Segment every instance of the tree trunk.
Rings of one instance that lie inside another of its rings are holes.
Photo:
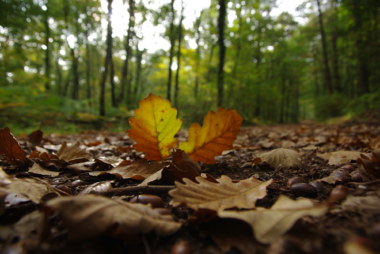
[[[134,103],[136,103],[137,99],[139,96],[140,88],[139,90],[140,85],[140,81],[142,65],[142,60],[143,52],[145,51],[139,51],[138,47],[136,45],[136,65],[137,65],[136,69],[135,80],[135,84],[133,92]]]
[[[219,5],[218,26],[218,34],[219,56],[218,73],[217,80],[217,106],[219,107],[223,106],[224,86],[224,65],[226,49],[224,40],[225,30],[226,11],[227,5],[227,0],[219,0]]]
[[[90,23],[89,19],[90,15],[88,12],[88,10],[86,6],[85,12],[86,18],[85,17],[86,22],[85,37],[85,44],[86,64],[86,98],[88,101],[91,106],[91,104],[91,59],[90,44],[88,39],[90,27]],[[88,0],[86,0],[86,3],[88,3]]]
[[[134,0],[129,0],[129,17],[127,35],[125,41],[125,49],[126,57],[123,64],[121,81],[120,94],[118,99],[118,103],[121,103],[125,98],[125,93],[127,89],[127,97],[129,96],[131,88],[128,86],[127,88],[128,82],[129,62],[131,58],[131,49],[130,42],[134,35],[134,24],[135,26],[134,15],[135,4]],[[126,102],[127,106],[130,103],[128,99]]]
[[[171,100],[172,77],[172,65],[173,61],[175,44],[174,27],[175,15],[174,4],[174,0],[171,0],[171,18],[169,34],[170,45],[169,58],[168,72],[167,89],[167,96],[166,96],[168,100]]]
[[[182,24],[184,16],[183,15],[184,8],[182,6],[180,21],[179,20],[178,33],[178,38],[177,57],[177,67],[175,79],[175,83],[174,100],[174,104],[178,109],[178,103],[179,85],[180,72],[181,64],[181,53],[182,35]]]
[[[330,94],[334,92],[333,85],[332,87],[331,74],[329,64],[329,60],[328,56],[327,47],[326,37],[324,28],[322,11],[321,10],[320,0],[316,0],[318,9],[318,16],[319,26],[321,38],[323,55],[324,74],[325,84],[327,90]]]
[[[332,27],[331,38],[332,54],[333,62],[332,60],[333,80],[333,86],[337,92],[342,92],[339,69],[339,56],[337,44],[338,36],[337,29],[338,21],[337,12],[338,14],[337,4],[337,0],[331,0],[331,9],[332,9],[334,13],[333,14]]]
[[[50,45],[49,38],[50,40],[50,35],[49,16],[49,1],[47,0],[45,2],[46,9],[44,12],[44,18],[45,38],[45,47],[46,45],[45,54],[45,88],[46,90],[50,90],[50,75],[51,71],[50,56]]]
[[[103,72],[101,77],[100,86],[99,108],[99,114],[104,117],[106,113],[105,108],[105,89],[108,72],[109,65],[111,64],[112,58],[112,29],[111,24],[112,4],[112,0],[108,0],[108,4],[107,23],[107,27],[106,48],[106,54],[104,60],[104,67]]]
[[[201,56],[200,58],[201,51],[200,53],[201,48],[200,44],[201,34],[199,29],[200,29],[201,20],[202,18],[203,10],[202,10],[199,17],[198,18],[195,23],[196,39],[196,43],[197,47],[196,49],[195,76],[194,96],[196,99],[198,96],[200,79],[200,64]]]

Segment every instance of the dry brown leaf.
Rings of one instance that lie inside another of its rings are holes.
[[[377,195],[359,196],[348,196],[345,201],[341,204],[342,209],[355,212],[362,214],[366,212],[379,212],[380,210],[380,191],[378,191]]]
[[[349,163],[352,161],[355,161],[359,159],[361,154],[366,154],[356,151],[348,151],[340,150],[338,151],[321,154],[317,154],[317,156],[323,159],[328,160],[328,164],[331,165],[339,165]]]
[[[82,159],[91,159],[92,156],[84,150],[85,149],[80,148],[80,143],[78,142],[71,146],[68,146],[66,142],[64,142],[61,147],[57,153],[58,158],[67,162],[71,162],[75,160]]]
[[[32,178],[16,178],[11,176],[7,176],[7,178],[1,179],[0,184],[0,192],[4,192],[8,194],[6,195],[12,194],[16,194],[19,198],[27,200],[31,200],[36,203],[40,203],[41,198],[45,195],[53,191],[48,184],[41,181],[36,180]],[[5,173],[1,173],[0,175],[2,175]],[[1,167],[0,171],[2,171]]]
[[[245,211],[224,211],[222,210],[218,211],[218,216],[224,218],[232,218],[242,220],[249,224],[252,227],[255,237],[259,242],[267,244],[272,242],[277,239],[290,229],[297,220],[305,216],[323,216],[327,211],[327,205],[316,205],[309,199],[301,198],[297,200],[293,200],[285,196],[280,196],[274,205],[269,209],[260,207],[255,210]]]
[[[93,193],[101,193],[109,191],[111,188],[112,190],[112,185],[113,181],[102,181],[100,182],[96,182],[88,186],[79,193],[79,195],[81,195]]]
[[[234,183],[228,176],[223,175],[218,179],[216,179],[217,183],[208,181],[208,180],[202,177],[196,177],[196,183],[188,179],[182,179],[186,183],[184,184],[176,182],[176,188],[168,192],[173,198],[171,202],[174,206],[177,206],[183,204],[195,210],[201,209],[220,210],[237,207],[238,208],[254,208],[256,200],[260,199],[266,196],[267,192],[266,191],[267,186],[273,182],[270,180],[263,182],[253,177],[243,180]]]
[[[4,129],[0,129],[0,155],[4,155],[7,161],[12,164],[19,162],[25,162],[28,160],[25,152],[20,146],[13,135],[11,133],[9,128],[2,128]]]
[[[147,205],[135,203],[129,203],[119,200],[114,200],[100,196],[90,195],[82,195],[84,196],[64,197],[59,197],[48,202],[46,206],[55,210],[61,217],[64,224],[67,228],[70,239],[77,241],[94,238],[104,235],[110,235],[128,240],[149,232],[154,231],[161,236],[167,235],[173,233],[179,229],[181,224],[174,221],[170,215],[162,215],[156,210]]]
[[[109,171],[105,171],[105,173],[113,174],[118,175],[125,179],[132,178],[140,177],[144,179],[148,178],[150,176],[158,171],[164,167],[165,165],[160,162],[153,161],[149,161],[145,159],[139,159],[129,164],[124,166],[120,166],[116,167]],[[91,172],[90,174],[92,175],[99,174],[99,172]]]
[[[269,164],[272,168],[277,169],[290,168],[299,166],[301,161],[299,153],[291,149],[282,148],[278,148],[264,153],[259,156],[261,160]]]
[[[45,175],[49,176],[54,177],[58,176],[60,173],[55,171],[48,170],[40,166],[39,164],[35,163],[34,163],[32,167],[28,170],[28,172],[37,174],[41,175]]]

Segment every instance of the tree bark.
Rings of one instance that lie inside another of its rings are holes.
[[[330,94],[334,92],[331,79],[331,73],[329,65],[329,61],[327,47],[326,37],[324,27],[323,19],[323,15],[321,9],[320,0],[316,0],[317,5],[318,9],[318,16],[319,26],[321,38],[322,47],[323,55],[324,75],[325,83],[327,90]]]
[[[180,72],[181,64],[181,53],[182,35],[182,24],[184,16],[183,15],[184,8],[182,7],[180,19],[178,29],[178,37],[177,56],[177,67],[175,79],[175,83],[174,100],[174,104],[178,109],[178,103],[179,85]]]
[[[339,66],[339,56],[337,44],[338,36],[337,29],[338,19],[337,15],[338,11],[337,6],[337,0],[331,0],[331,8],[333,12],[332,29],[331,36],[332,56],[332,67],[333,81],[333,86],[337,92],[342,92],[340,77]]]
[[[108,69],[110,64],[112,60],[112,29],[111,24],[112,4],[112,0],[108,0],[107,26],[106,49],[106,54],[104,60],[104,67],[100,83],[100,87],[99,108],[99,113],[101,116],[105,116],[106,112],[105,107],[105,90],[106,82],[108,74]]]
[[[227,0],[219,0],[219,5],[218,26],[218,36],[219,54],[219,58],[217,82],[217,106],[219,107],[223,106],[224,100],[223,102],[224,92],[224,65],[226,49],[225,44],[224,38],[225,32],[226,8],[227,8]]]
[[[174,5],[174,1],[176,0],[171,0],[171,6],[170,4],[171,10],[171,19],[169,31],[170,48],[169,55],[168,75],[167,86],[167,94],[166,98],[170,101],[171,99],[172,79],[172,67],[174,55],[175,42],[174,29],[175,14]]]
[[[203,10],[202,10],[199,17],[198,18],[195,23],[196,41],[197,49],[196,47],[195,72],[195,78],[194,93],[194,97],[197,98],[198,96],[200,80],[200,65],[201,55],[200,57],[201,52],[200,39],[201,39],[200,26],[202,18]]]
[[[45,47],[46,45],[45,54],[45,88],[46,90],[50,90],[50,75],[51,71],[50,52],[50,44],[49,40],[51,35],[49,23],[49,1],[47,0],[45,2],[46,9],[44,12],[44,18],[45,38]]]
[[[122,71],[121,83],[119,99],[118,98],[118,103],[121,103],[125,98],[125,92],[127,92],[127,97],[130,97],[130,93],[131,89],[128,85],[128,78],[129,66],[129,62],[131,58],[131,48],[130,43],[134,35],[134,27],[135,23],[134,19],[135,1],[133,0],[129,0],[129,17],[127,35],[125,41],[125,49],[126,57],[123,64]],[[130,103],[127,99],[126,103],[127,105]]]

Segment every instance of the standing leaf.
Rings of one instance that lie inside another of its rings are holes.
[[[225,150],[231,149],[233,143],[239,131],[242,119],[238,113],[234,110],[230,110],[219,108],[216,113],[211,111],[205,116],[202,127],[196,123],[190,126],[188,138],[188,141],[180,144],[179,148],[187,153],[193,160],[211,164],[216,162],[215,161],[214,157],[220,154]]]
[[[145,153],[147,159],[154,160],[160,160],[169,156],[171,148],[175,147],[177,143],[177,139],[173,138],[180,128],[183,121],[177,119],[177,110],[171,106],[170,102],[162,98],[162,97],[150,94],[150,95],[139,103],[139,108],[135,110],[135,117],[128,119],[132,129],[128,131],[128,135],[136,142],[135,147],[136,149]]]
[[[0,154],[5,156],[6,159],[8,163],[13,164],[19,161],[24,162],[28,160],[25,152],[20,146],[14,137],[11,133],[9,128],[5,127],[7,128],[0,129]]]

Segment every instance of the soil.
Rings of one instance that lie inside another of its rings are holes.
[[[53,215],[47,217],[42,225],[34,226],[34,230],[26,233],[22,228],[10,237],[0,233],[0,252],[7,253],[193,253],[346,253],[380,253],[380,182],[378,174],[370,169],[378,170],[380,162],[376,158],[375,153],[380,147],[380,132],[379,123],[348,122],[340,125],[318,125],[306,122],[297,125],[263,126],[243,127],[232,149],[217,157],[217,163],[212,165],[200,164],[201,171],[215,178],[226,175],[235,180],[246,179],[253,176],[263,181],[273,179],[273,183],[268,187],[268,194],[256,203],[257,207],[271,208],[280,195],[285,195],[293,199],[304,197],[323,203],[328,203],[329,209],[325,215],[317,218],[307,216],[299,220],[281,237],[270,244],[263,244],[254,239],[250,226],[241,221],[229,219],[219,219],[210,211],[196,212],[184,206],[173,207],[169,204],[171,199],[167,191],[173,183],[162,180],[152,181],[151,186],[169,186],[168,189],[151,188],[131,190],[128,194],[106,191],[108,197],[123,195],[128,202],[139,194],[151,194],[159,197],[163,202],[162,207],[168,208],[174,219],[184,224],[177,232],[165,237],[158,237],[153,232],[142,235],[131,242],[119,239],[107,234],[99,238],[77,241],[70,239],[60,217]],[[70,168],[70,163],[63,164],[39,161],[44,168],[60,174],[55,176],[31,173],[29,165],[12,164],[1,158],[0,165],[7,174],[20,178],[36,178],[48,183],[57,191],[66,195],[78,195],[87,187],[98,182],[111,181],[112,188],[124,189],[139,184],[143,179],[124,179],[117,175],[107,174],[91,175],[90,172],[112,167],[121,161],[134,161],[143,155],[133,149],[133,141],[129,139],[125,133],[113,133],[92,131],[74,135],[45,135],[38,145],[50,153],[56,153],[60,145],[65,142],[72,144],[79,140],[98,161]],[[2,202],[0,213],[0,230],[12,229],[21,219],[35,211],[43,211],[43,203],[56,197],[54,193],[47,194],[38,202],[28,201],[4,203],[5,195],[1,190],[0,195]],[[260,159],[261,154],[279,148],[285,148],[297,151],[301,156],[301,162],[296,166],[275,168]],[[348,159],[334,155],[338,161],[334,163],[319,155],[336,151],[355,151],[367,154],[367,158],[372,164],[366,164],[360,159]],[[30,155],[36,148],[28,137],[17,137],[22,148]],[[184,138],[186,134],[180,133],[180,138]],[[83,167],[91,168],[83,171]]]

